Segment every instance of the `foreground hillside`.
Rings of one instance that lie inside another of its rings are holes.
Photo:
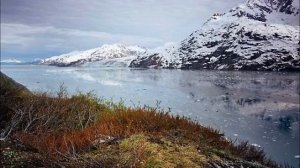
[[[121,103],[116,104],[99,99],[90,93],[68,96],[66,90],[62,87],[55,97],[46,93],[31,93],[24,87],[1,73],[0,93],[1,123],[1,141],[0,151],[1,164],[5,167],[148,167],[206,167],[211,168],[224,167],[258,167],[281,167],[274,162],[266,158],[264,152],[244,142],[238,145],[234,144],[217,131],[203,126],[186,118],[170,115],[155,108],[145,107],[128,108]]]

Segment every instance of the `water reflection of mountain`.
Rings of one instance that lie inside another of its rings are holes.
[[[273,123],[276,124],[279,129],[286,130],[291,129],[292,124],[295,123],[299,122],[299,108],[293,108],[291,109],[287,109],[279,111],[275,111],[270,114],[270,113],[263,112],[254,114],[251,115],[255,117],[256,117],[262,120],[268,121]]]
[[[210,111],[227,112],[234,112],[245,115],[256,117],[263,120],[273,122],[277,125],[279,129],[288,129],[294,123],[299,121],[299,80],[293,76],[289,76],[288,74],[280,73],[265,73],[251,72],[247,73],[235,72],[223,72],[214,71],[210,72],[204,71],[194,71],[191,73],[183,73],[180,77],[179,83],[180,89],[187,93],[188,97],[194,102],[202,105],[203,109]]]

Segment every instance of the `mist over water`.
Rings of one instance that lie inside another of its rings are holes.
[[[111,99],[116,102],[122,100],[127,106],[139,106],[146,105],[155,106],[159,103],[159,107],[166,110],[170,109],[172,114],[176,114],[186,116],[194,120],[199,121],[202,125],[209,126],[224,132],[226,136],[237,141],[242,140],[249,140],[250,144],[259,147],[264,148],[265,152],[273,159],[279,162],[286,162],[297,167],[299,166],[299,103],[300,88],[299,77],[300,73],[268,72],[243,72],[221,71],[195,71],[173,70],[142,70],[123,68],[68,67],[64,68],[60,68],[40,65],[1,65],[1,71],[33,91],[49,91],[55,93],[62,84],[67,88],[70,94],[74,94],[80,91],[85,92],[92,91],[100,97],[107,99]]]

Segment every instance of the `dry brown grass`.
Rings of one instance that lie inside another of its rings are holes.
[[[199,124],[184,117],[174,116],[154,108],[146,107],[140,107],[132,108],[126,107],[121,103],[116,104],[111,102],[107,102],[99,99],[94,95],[90,93],[77,95],[68,97],[64,88],[61,89],[56,96],[51,96],[46,93],[40,93],[24,95],[20,100],[11,99],[9,106],[13,113],[9,125],[6,129],[5,134],[9,134],[14,138],[19,140],[24,144],[30,146],[47,157],[54,160],[59,160],[62,155],[76,154],[90,151],[94,147],[93,142],[98,139],[104,136],[114,137],[116,139],[122,139],[127,138],[135,134],[144,134],[153,137],[165,137],[173,143],[181,145],[192,144],[196,146],[198,150],[209,156],[214,151],[222,151],[223,157],[230,157],[232,156],[250,161],[255,161],[271,167],[278,167],[275,163],[266,158],[263,152],[246,143],[242,143],[236,146],[230,141],[226,140],[222,134],[215,130],[210,128],[204,127]]]
[[[16,126],[17,131],[15,135],[24,141],[28,137],[26,141],[40,147],[42,151],[54,151],[58,150],[62,152],[70,148],[71,146],[77,150],[81,150],[88,146],[93,141],[98,138],[98,135],[107,135],[119,138],[123,138],[137,133],[141,133],[168,136],[173,139],[179,141],[186,139],[196,142],[212,145],[217,147],[221,145],[231,145],[218,132],[212,129],[204,127],[183,117],[172,116],[167,113],[155,111],[153,108],[126,108],[122,104],[109,106],[108,103],[100,104],[95,103],[99,100],[93,99],[89,96],[85,97],[82,95],[70,98],[49,98],[45,95],[39,95],[23,102],[16,110],[16,116],[23,118]],[[39,140],[34,140],[35,135],[39,135]],[[23,104],[32,104],[27,106]]]

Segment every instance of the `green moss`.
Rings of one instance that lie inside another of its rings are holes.
[[[182,146],[178,145],[166,140],[161,140],[162,143],[151,142],[149,137],[145,136],[142,134],[138,134],[130,137],[122,141],[120,145],[121,154],[121,158],[124,164],[135,165],[142,167],[202,167],[207,164],[207,159],[197,151],[196,147],[192,145]]]
[[[161,163],[159,161],[150,159],[145,163],[145,168],[155,168],[160,167]]]

